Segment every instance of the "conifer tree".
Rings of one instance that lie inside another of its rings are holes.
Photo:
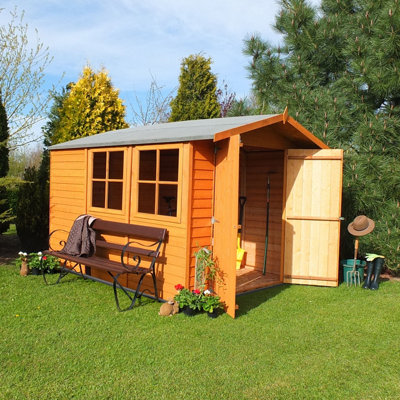
[[[398,158],[400,138],[400,7],[397,0],[322,0],[320,14],[304,0],[283,0],[281,4],[281,10],[276,19],[275,27],[283,36],[284,44],[280,47],[272,46],[257,35],[246,39],[244,51],[251,59],[248,67],[259,106],[265,110],[281,112],[287,105],[291,115],[332,147],[339,147],[345,150],[343,202],[343,214],[346,219],[343,224],[342,249],[345,257],[350,256],[353,242],[345,229],[357,214],[365,214],[376,221],[376,229],[359,243],[361,251],[379,253],[386,256],[386,265],[395,270],[400,268],[400,164]]]
[[[6,176],[8,172],[9,168],[9,152],[8,147],[9,131],[6,111],[2,101],[1,94],[0,97],[0,180]],[[9,225],[9,221],[10,213],[6,187],[0,182],[0,234],[4,232],[8,229]]]
[[[211,71],[212,58],[206,58],[200,54],[196,54],[184,58],[181,64],[181,70],[179,78],[179,88],[176,96],[171,102],[171,110],[170,121],[177,121],[216,118],[220,116],[221,109],[217,96],[217,78]]]
[[[58,120],[52,130],[51,144],[54,144],[107,131],[120,129],[129,127],[125,120],[125,107],[122,101],[119,97],[119,91],[113,87],[111,80],[105,70],[96,73],[88,66],[83,69],[82,77],[75,83],[70,84],[69,92],[65,99],[60,98],[62,105],[58,111]]]

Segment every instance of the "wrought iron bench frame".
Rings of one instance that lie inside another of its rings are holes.
[[[160,255],[160,249],[165,240],[167,231],[166,229],[96,219],[92,225],[96,233],[96,253],[89,257],[72,256],[61,252],[67,241],[61,239],[58,243],[61,249],[56,250],[51,247],[51,239],[54,234],[61,231],[68,234],[66,230],[58,229],[49,234],[49,249],[42,253],[54,256],[62,260],[59,274],[56,284],[64,277],[70,273],[89,279],[100,280],[91,276],[91,268],[105,271],[111,276],[116,306],[119,311],[126,311],[133,308],[137,299],[139,299],[147,289],[140,291],[145,275],[151,274],[154,288],[154,296],[156,301],[160,301],[158,295],[155,265]],[[118,279],[123,275],[132,273],[140,276],[132,297],[129,289],[122,285]],[[132,301],[128,307],[121,309],[118,294],[118,288]],[[104,234],[116,237],[128,237],[126,244],[122,245],[111,240],[104,239]],[[120,254],[120,262],[109,260],[108,255],[109,250]],[[141,266],[142,259],[146,259],[150,263],[148,267]],[[150,240],[151,244],[144,244],[137,240]],[[48,284],[44,269],[42,269],[44,281]],[[82,266],[87,267],[84,274]]]

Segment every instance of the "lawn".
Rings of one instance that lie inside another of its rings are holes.
[[[284,285],[237,298],[240,309],[235,321],[225,314],[214,320],[203,314],[190,318],[180,314],[173,317],[157,316],[159,305],[149,300],[129,312],[121,313],[116,311],[111,287],[71,276],[58,286],[44,286],[42,278],[34,276],[20,277],[16,267],[1,265],[0,270],[0,399],[268,399],[400,399],[400,349],[399,345],[400,319],[400,283],[387,281],[375,292],[352,287],[327,288]]]

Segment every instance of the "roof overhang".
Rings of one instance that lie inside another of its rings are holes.
[[[214,136],[214,143],[226,139],[235,135],[241,135],[241,142],[245,145],[257,147],[264,147],[274,149],[305,148],[304,149],[314,148],[329,149],[327,145],[315,136],[303,126],[287,114],[287,109],[285,112],[259,121],[254,122],[217,133]]]

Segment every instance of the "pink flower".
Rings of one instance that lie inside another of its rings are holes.
[[[175,289],[178,291],[182,290],[184,288],[181,284],[177,284],[176,286],[175,284]]]
[[[192,293],[196,294],[200,294],[201,293],[199,289],[196,289],[192,291],[194,292]]]

